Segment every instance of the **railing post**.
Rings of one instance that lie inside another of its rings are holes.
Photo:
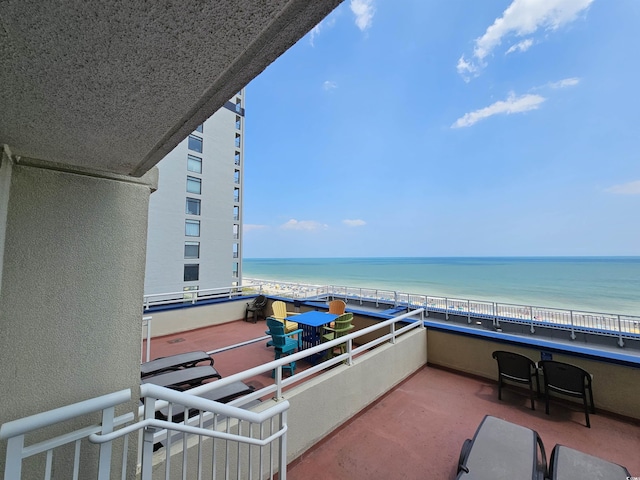
[[[570,317],[571,339],[574,340],[576,339],[576,336],[574,328],[574,319],[573,310],[570,310]]]
[[[282,398],[282,366],[278,366],[275,370],[276,395],[275,398],[276,401],[280,401]]]
[[[112,449],[112,442],[111,441],[100,444],[99,455],[98,476],[98,480],[109,480],[110,476]],[[102,426],[101,433],[105,434],[113,432],[113,422],[115,415],[115,407],[110,407],[103,410],[102,417]]]
[[[353,365],[352,348],[352,339],[349,339],[347,342],[346,347],[348,356],[347,360],[347,364],[348,366],[352,366]]]
[[[15,437],[9,438],[7,442],[6,461],[4,475],[5,479],[21,479],[21,470],[23,457],[24,439],[24,435],[20,435]]]
[[[390,329],[391,337],[390,342],[391,344],[395,344],[396,343],[395,330],[395,322],[390,325]]]
[[[468,324],[471,324],[471,315],[470,306],[470,302],[471,301],[467,300],[467,308]]]
[[[287,476],[287,433],[285,432],[279,439],[279,473],[278,478],[281,480],[286,480]],[[280,428],[284,429],[287,424],[287,409],[280,414]]]
[[[449,298],[445,297],[445,320],[449,320],[449,304],[448,299]]]
[[[624,341],[622,336],[621,319],[619,313],[617,316],[618,327],[619,337],[618,343],[620,347],[624,347]]]
[[[141,480],[152,480],[153,469],[154,437],[157,429],[152,427],[145,427],[142,432],[143,440],[141,466]],[[144,400],[144,419],[151,419],[155,418],[155,399],[147,396]],[[168,447],[168,439],[167,437],[167,449]]]

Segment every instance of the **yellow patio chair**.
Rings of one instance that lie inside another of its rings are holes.
[[[286,318],[297,314],[296,312],[287,312],[285,302],[281,301],[274,301],[272,304],[272,308],[273,312],[272,317],[283,323],[285,327],[285,333],[289,333],[299,328],[298,323],[285,320]]]

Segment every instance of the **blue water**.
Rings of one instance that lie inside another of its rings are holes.
[[[243,259],[243,273],[245,277],[287,282],[385,289],[408,293],[491,301],[631,315],[640,315],[640,257],[492,257],[468,258],[456,257],[452,258],[329,258],[307,259]]]

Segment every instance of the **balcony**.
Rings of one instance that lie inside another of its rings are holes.
[[[465,335],[435,327],[435,321],[425,320],[426,330],[405,333],[391,345],[386,338],[381,345],[355,355],[350,365],[313,366],[301,358],[296,372],[303,378],[271,378],[273,351],[265,345],[263,320],[255,324],[236,320],[243,316],[246,299],[237,296],[243,288],[221,291],[202,291],[188,301],[163,299],[163,306],[154,309],[148,304],[142,349],[144,360],[203,348],[213,353],[216,368],[227,382],[240,378],[258,391],[252,411],[265,411],[285,401],[289,403],[287,456],[289,478],[425,478],[454,478],[460,446],[466,438],[470,438],[484,415],[493,415],[538,431],[549,451],[557,442],[626,466],[632,474],[640,473],[640,460],[630,453],[637,444],[637,400],[638,396],[637,367],[577,357],[570,352],[554,351],[555,356],[583,365],[594,374],[594,391],[597,414],[592,416],[592,428],[586,429],[580,406],[553,401],[551,415],[545,415],[543,403],[537,401],[535,412],[529,409],[527,396],[515,390],[505,390],[502,402],[497,400],[496,368],[489,352],[506,345],[479,335]],[[367,306],[354,302],[356,334],[392,317],[385,305]],[[383,335],[383,331],[369,333],[354,341],[354,347]],[[323,302],[309,301],[296,303],[301,310],[323,308]],[[527,352],[521,345],[513,344],[508,347],[534,356],[539,353],[531,346]],[[155,454],[156,469],[162,469],[162,449]],[[228,405],[241,405],[243,400],[238,399]],[[420,359],[420,350],[425,352],[426,362]],[[271,387],[271,393],[259,393]],[[189,471],[196,467],[189,462]],[[254,371],[250,377],[241,375]]]

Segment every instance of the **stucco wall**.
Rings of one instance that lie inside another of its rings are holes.
[[[227,301],[208,305],[204,304],[191,306],[163,311],[147,312],[143,316],[151,316],[151,331],[152,337],[167,335],[182,332],[199,328],[221,324],[236,320],[243,319],[247,302],[251,300],[243,299],[241,300]]]
[[[497,380],[497,364],[491,355],[494,350],[507,350],[522,354],[536,361],[540,360],[540,350],[491,341],[481,338],[449,333],[430,329],[428,335],[429,364],[437,365],[492,379]],[[600,409],[634,418],[640,418],[640,371],[636,368],[597,361],[554,352],[553,360],[574,364],[584,369],[593,375],[592,385],[596,409]]]
[[[0,424],[12,420],[126,388],[137,389],[139,384],[140,324],[144,274],[147,207],[151,188],[144,180],[130,181],[102,178],[16,164],[10,174],[10,191],[8,199],[0,208],[6,209],[6,222],[3,267],[1,272],[0,311]],[[63,456],[53,470],[71,462]],[[4,463],[4,453],[0,452],[0,464]]]

